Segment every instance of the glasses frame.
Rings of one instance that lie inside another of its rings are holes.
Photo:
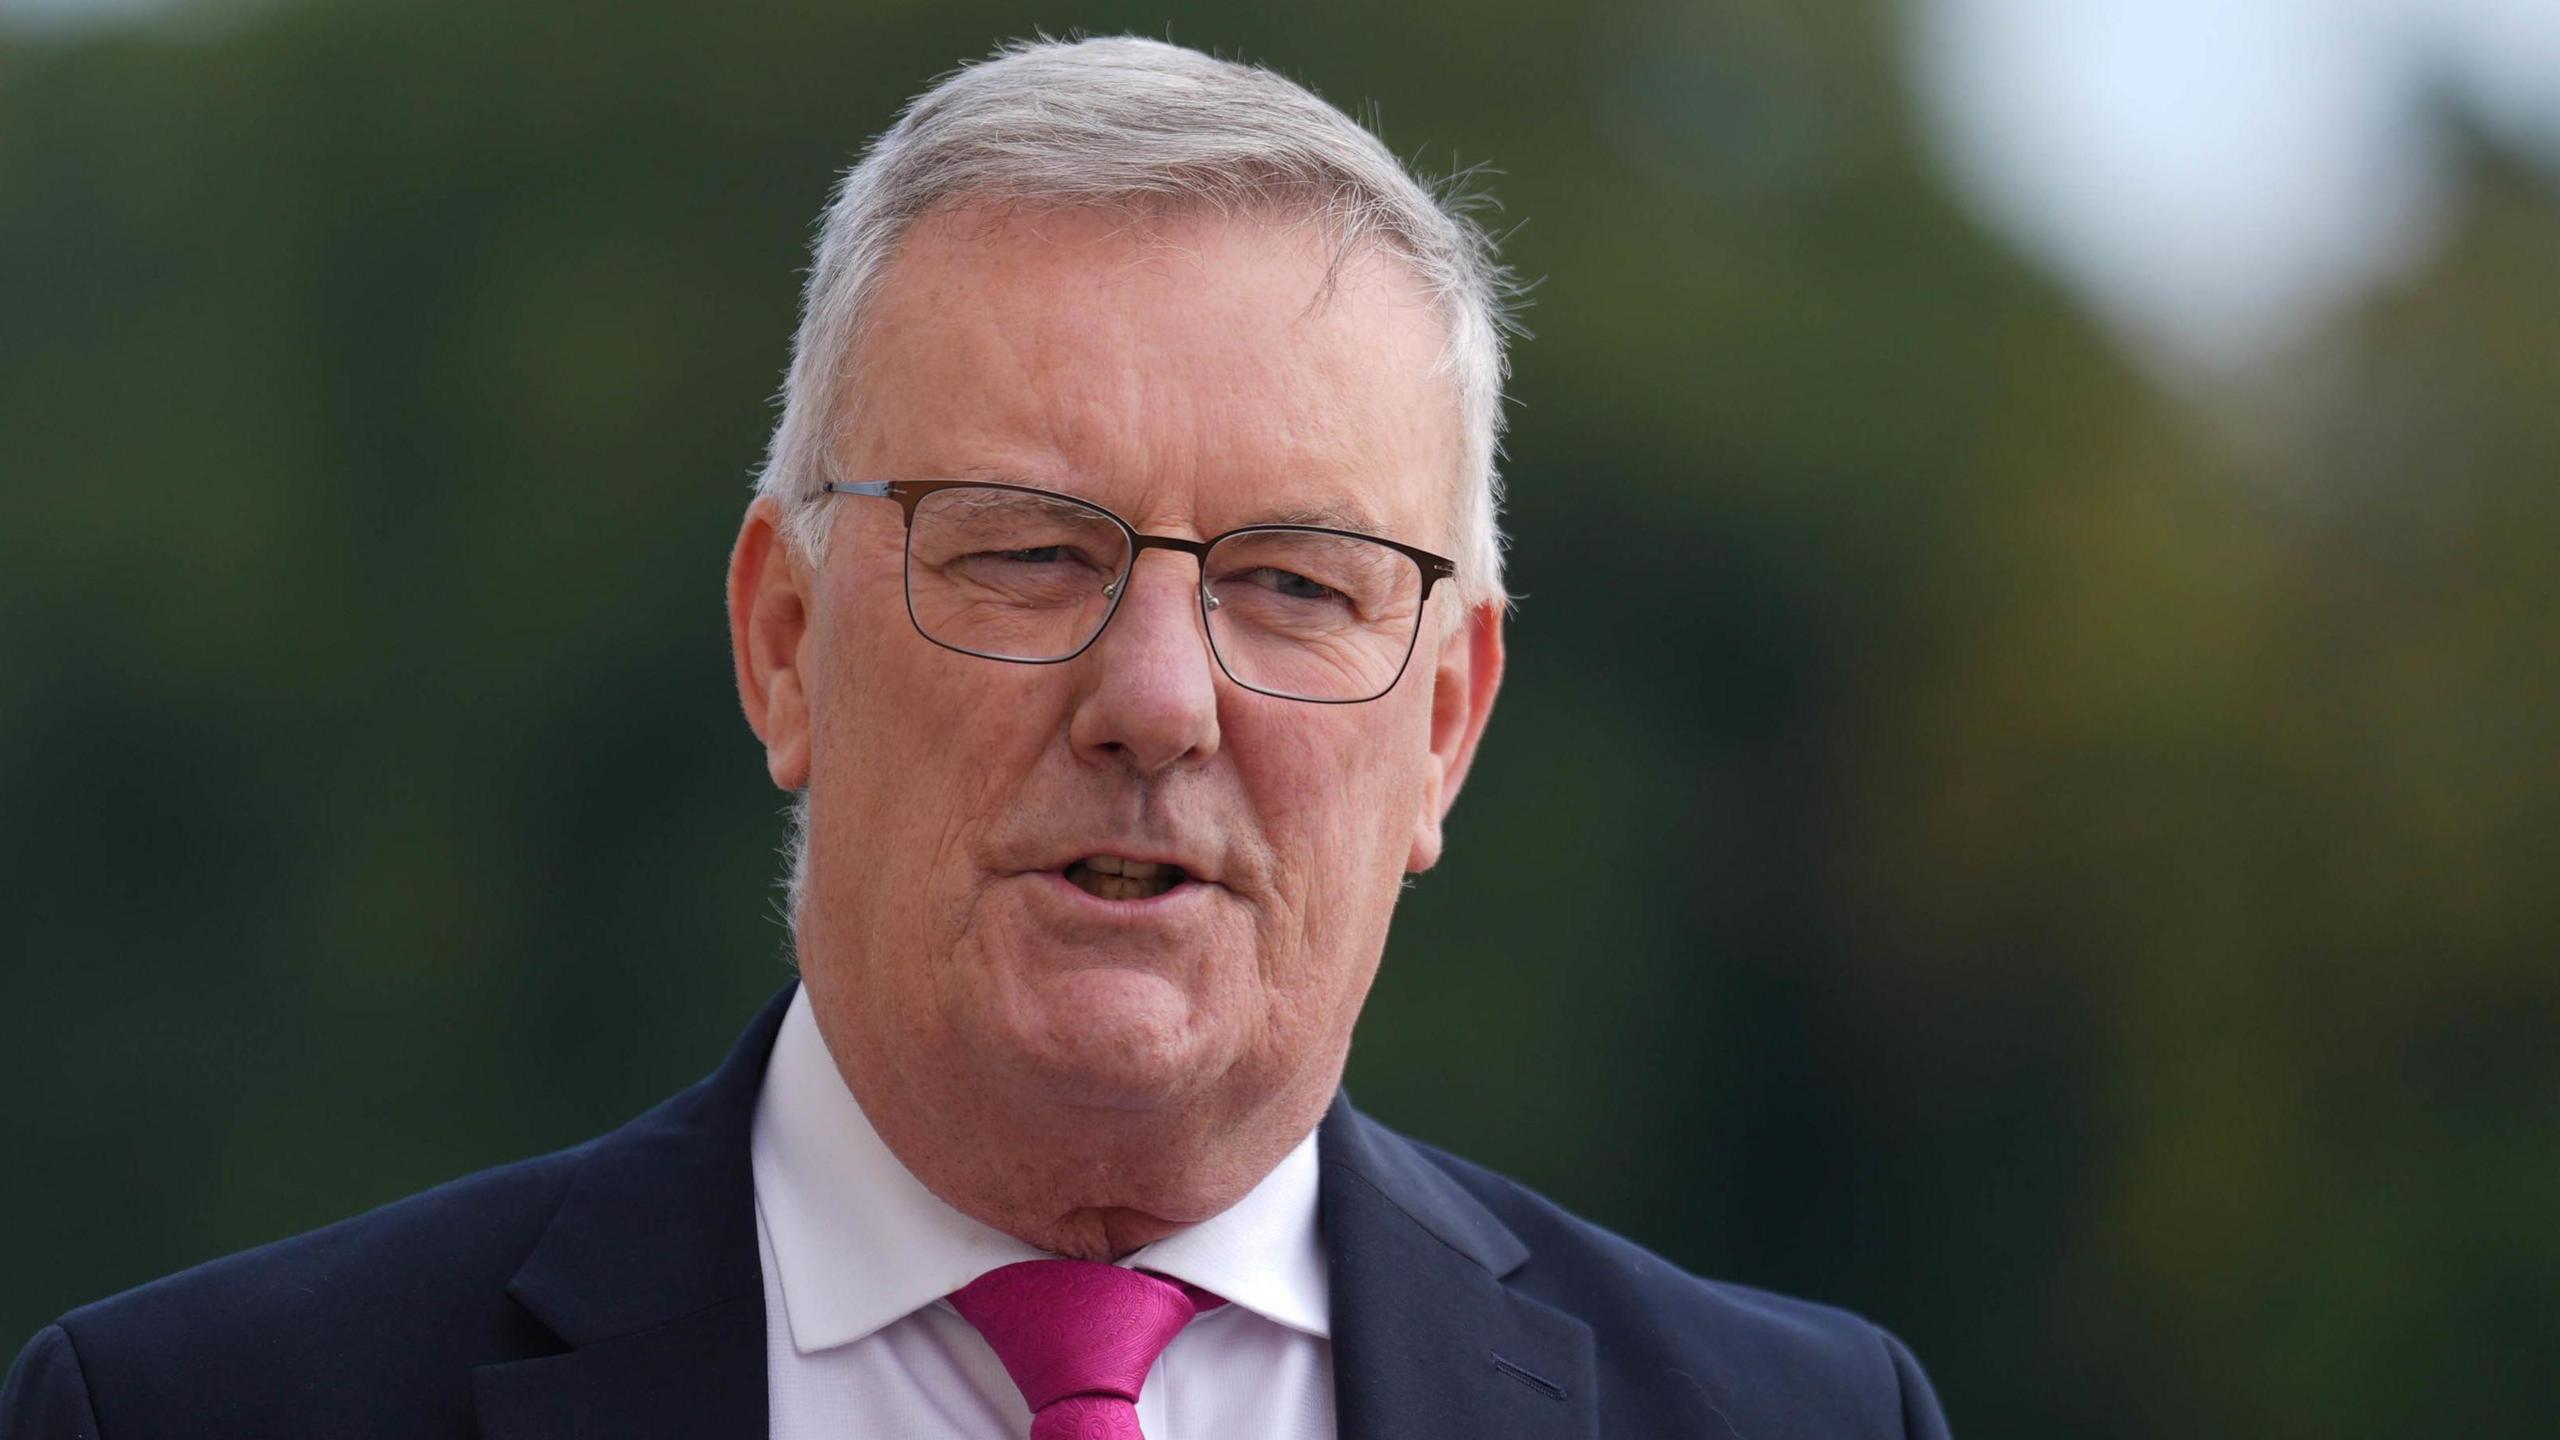
[[[1374,701],[1393,691],[1408,667],[1418,639],[1422,616],[1436,583],[1456,576],[1456,562],[1437,554],[1366,532],[1315,525],[1278,523],[1243,526],[1200,540],[1141,532],[1108,508],[1077,496],[1021,484],[967,479],[822,481],[820,492],[890,499],[901,507],[904,530],[902,541],[902,593],[912,626],[926,641],[953,652],[999,662],[1038,665],[1062,664],[1082,656],[1100,637],[1116,614],[1140,554],[1152,548],[1190,554],[1200,566],[1201,580],[1196,587],[1204,638],[1219,671],[1235,684],[1254,693],[1309,704],[1359,704]],[[912,536],[917,504],[936,492],[961,488],[993,489],[1037,496],[1088,510],[1110,521],[1128,540],[1127,558],[1120,572],[1106,590],[1111,605],[1090,636],[1071,653],[1046,660],[991,654],[950,643],[928,633],[915,612],[912,585]],[[1423,581],[1412,630],[1394,676],[1373,694],[1347,699],[1322,699],[1273,690],[1246,682],[1236,675],[1217,646],[1210,616],[1219,603],[1207,587],[1206,559],[1212,548],[1231,537],[1262,533],[1312,533],[1373,542],[1401,554],[1418,565]]]

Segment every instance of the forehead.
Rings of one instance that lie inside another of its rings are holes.
[[[1419,543],[1445,538],[1461,447],[1456,393],[1439,366],[1446,330],[1402,261],[1378,252],[1341,255],[1328,227],[1261,216],[1149,215],[1082,209],[1044,212],[950,211],[919,222],[884,275],[849,372],[839,462],[862,479],[976,475],[1054,486],[1109,503],[1138,523],[1214,529],[1281,518],[1380,530]]]

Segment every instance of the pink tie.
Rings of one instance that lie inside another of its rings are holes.
[[[1192,1285],[1105,1263],[1062,1259],[1016,1262],[991,1271],[951,1295],[952,1305],[984,1335],[1034,1413],[1029,1440],[1143,1440],[1134,1406],[1147,1373],[1162,1350],[1196,1314],[1225,1302]]]

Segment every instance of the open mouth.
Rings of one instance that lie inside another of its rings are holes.
[[[1146,899],[1165,894],[1188,878],[1179,866],[1127,859],[1117,856],[1097,855],[1085,857],[1068,865],[1063,873],[1070,882],[1098,898],[1117,900]]]

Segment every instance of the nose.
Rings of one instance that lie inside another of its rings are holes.
[[[1115,760],[1148,775],[1214,755],[1220,742],[1216,669],[1201,623],[1197,561],[1180,553],[1146,552],[1137,559],[1112,618],[1091,647],[1072,664],[1080,670],[1078,701],[1068,736],[1080,753]]]

